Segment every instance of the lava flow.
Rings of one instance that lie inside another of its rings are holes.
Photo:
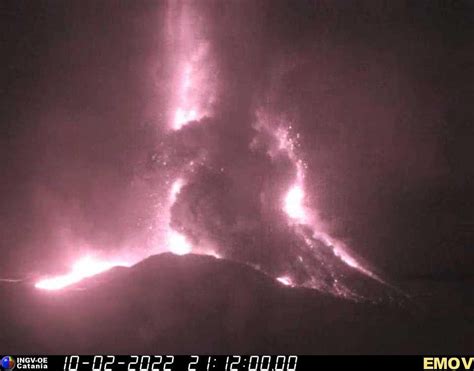
[[[76,261],[72,266],[70,272],[62,275],[59,275],[48,278],[42,279],[35,284],[35,287],[39,289],[50,290],[58,290],[74,284],[84,279],[104,272],[114,267],[119,266],[127,267],[131,265],[129,263],[117,261],[104,260],[91,256],[86,256]]]
[[[291,234],[289,240],[294,241],[294,246],[285,254],[273,254],[275,260],[281,255],[280,261],[254,261],[250,253],[236,259],[274,277],[277,282],[287,286],[302,286],[316,289],[347,297],[353,295],[350,282],[343,282],[346,275],[339,273],[341,269],[355,270],[364,275],[381,282],[379,278],[366,267],[340,242],[330,237],[320,221],[317,213],[307,200],[308,184],[305,183],[307,164],[300,155],[298,136],[292,133],[292,126],[285,123],[281,116],[272,114],[270,109],[260,108],[253,114],[257,121],[250,125],[256,138],[261,134],[278,144],[264,156],[268,162],[278,155],[290,165],[294,174],[291,184],[279,198],[269,201],[272,205],[278,202],[279,210],[286,219],[285,233]],[[212,42],[201,33],[202,21],[197,15],[198,9],[187,3],[179,7],[177,2],[171,2],[168,7],[166,37],[168,46],[169,74],[173,87],[167,110],[168,124],[167,137],[176,138],[183,133],[189,134],[194,125],[205,126],[213,118],[217,92],[215,77],[218,64],[213,57]],[[186,191],[187,185],[193,185],[197,180],[193,178],[195,169],[200,167],[210,173],[216,170],[206,162],[210,155],[206,148],[201,148],[202,138],[197,137],[198,151],[189,163],[175,165],[169,170],[168,193],[157,212],[161,216],[159,229],[163,235],[159,240],[161,247],[141,252],[133,261],[123,261],[119,259],[103,260],[89,256],[79,258],[69,273],[40,280],[35,286],[39,289],[58,290],[117,266],[128,266],[155,253],[166,251],[179,255],[193,253],[233,259],[239,252],[233,252],[228,257],[225,241],[209,238],[198,241],[184,229],[172,225],[172,210]],[[237,235],[247,225],[245,220],[231,227],[231,232]],[[221,166],[217,172],[223,178],[226,170]],[[173,151],[167,151],[166,156],[173,158]],[[219,137],[216,133],[205,138]],[[176,140],[173,145],[178,147],[180,142]],[[214,125],[208,131],[216,130]],[[237,165],[229,163],[230,168]],[[218,224],[214,229],[222,227]],[[261,207],[268,208],[268,204]],[[244,236],[250,234],[242,232]]]

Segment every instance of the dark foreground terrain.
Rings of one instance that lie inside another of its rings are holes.
[[[148,259],[131,268],[117,268],[81,283],[70,289],[57,292],[40,291],[26,284],[1,284],[2,302],[0,313],[0,323],[2,327],[2,349],[5,354],[34,353],[305,353],[467,353],[474,349],[474,289],[470,281],[434,282],[430,280],[411,281],[405,288],[411,299],[374,304],[357,303],[328,296],[312,290],[287,288],[246,266],[208,257],[190,255],[183,257],[164,254]]]

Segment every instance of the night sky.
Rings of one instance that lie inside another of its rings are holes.
[[[288,274],[295,285],[319,290],[294,289],[302,299],[268,299],[273,303],[288,300],[303,306],[315,299],[320,291],[342,297],[345,290],[359,294],[360,281],[371,275],[397,301],[392,285],[400,289],[400,297],[410,296],[410,284],[417,279],[431,283],[454,282],[464,288],[472,285],[474,260],[473,169],[473,3],[469,1],[169,1],[0,1],[0,95],[0,214],[0,279],[29,281],[65,270],[87,251],[112,259],[125,257],[133,263],[168,250],[169,231],[176,231],[197,254],[213,255],[248,265],[274,278]],[[283,206],[285,194],[298,179],[304,186],[304,207],[311,215],[311,221],[300,225]],[[338,244],[365,269],[357,272],[336,253]],[[317,322],[309,310],[300,309],[282,314]],[[169,272],[158,282],[147,281],[148,293],[174,276]],[[136,281],[120,278],[125,293],[132,292]],[[178,296],[183,287],[167,283],[166,289]],[[318,342],[290,348],[311,352]],[[357,348],[353,347],[328,347],[327,351],[349,352]],[[171,199],[169,191],[178,179],[184,182]],[[19,337],[11,348],[26,349]],[[187,258],[192,269],[207,269]],[[232,263],[210,259],[210,266]],[[177,120],[180,105],[187,111]],[[448,321],[452,309],[447,309],[443,321]],[[305,242],[311,234],[315,248]],[[187,282],[186,269],[178,278]],[[286,349],[280,342],[272,349]],[[250,273],[242,267],[242,278]]]

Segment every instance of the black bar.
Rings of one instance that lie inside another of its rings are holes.
[[[474,370],[474,356],[339,356],[276,355],[161,355],[57,355],[51,356],[31,355],[3,356],[1,370],[11,370],[8,365],[14,364],[16,370],[91,371],[151,371],[155,370],[166,371],[288,371],[315,370],[361,370],[366,371],[375,370],[379,371],[394,370],[448,370],[452,369],[463,370]]]

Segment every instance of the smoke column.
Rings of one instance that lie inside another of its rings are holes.
[[[163,190],[156,205],[156,217],[149,228],[153,231],[152,246],[127,253],[126,248],[106,256],[80,255],[69,273],[40,280],[36,284],[36,288],[53,290],[62,288],[116,266],[129,266],[153,254],[169,251],[179,255],[191,253],[208,255],[243,262],[271,276],[284,285],[312,288],[349,298],[356,298],[363,294],[356,288],[355,279],[384,282],[342,242],[330,236],[323,222],[307,196],[308,192],[318,192],[307,182],[306,171],[310,165],[300,147],[301,134],[294,129],[291,116],[274,109],[271,84],[261,83],[253,95],[233,89],[241,83],[232,75],[232,62],[219,56],[220,41],[210,36],[210,14],[206,9],[190,2],[171,1],[166,6],[165,29],[163,33],[166,57],[165,68],[166,72],[162,87],[166,100],[165,119],[160,125],[156,149],[150,157],[151,170]],[[258,94],[257,101],[251,98]]]

